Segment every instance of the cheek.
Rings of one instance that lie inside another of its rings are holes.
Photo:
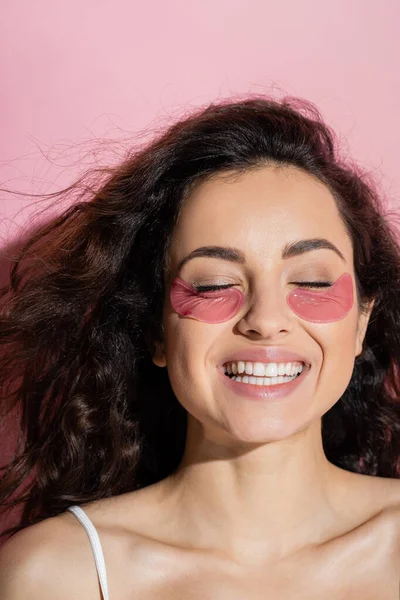
[[[287,297],[287,302],[293,312],[305,320],[318,323],[328,323],[340,320],[347,316],[353,306],[353,282],[350,273],[344,273],[327,292],[319,292],[300,288],[292,291]]]
[[[207,406],[207,399],[213,398],[213,387],[215,379],[209,366],[216,364],[216,360],[212,358],[212,354],[221,336],[226,335],[225,329],[226,325],[211,325],[192,319],[179,319],[171,312],[164,321],[164,342],[169,380],[173,391],[180,404],[191,414],[204,421],[204,413],[212,408]]]
[[[327,411],[344,393],[350,381],[354,366],[356,343],[358,312],[354,302],[353,283],[352,275],[345,273],[325,292],[302,289],[293,290],[287,297],[287,302],[293,312],[310,324],[307,328],[310,335],[321,348],[321,362],[318,377],[318,389],[324,402],[329,401],[325,407]]]
[[[335,381],[336,374],[352,371],[355,358],[357,323],[357,311],[354,305],[353,309],[347,314],[346,318],[324,323],[319,321],[311,321],[308,323],[304,320],[302,326],[308,337],[312,340],[312,344],[315,348],[316,367],[323,373],[329,374],[331,382]]]
[[[205,378],[205,370],[209,368],[210,354],[218,341],[225,326],[223,324],[217,325],[204,323],[194,319],[180,319],[172,312],[166,318],[164,322],[164,344],[168,370],[170,378],[182,380],[185,387],[189,388],[201,381],[209,380],[209,372]]]
[[[341,320],[323,325],[313,324],[308,327],[308,332],[318,345],[320,349],[320,362],[316,366],[316,381],[320,402],[327,410],[338,401],[345,391],[350,382],[354,367],[356,343],[357,319],[357,311],[353,310],[345,320]]]

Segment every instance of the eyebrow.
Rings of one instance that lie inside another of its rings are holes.
[[[195,258],[200,257],[206,257],[217,258],[244,265],[246,261],[244,253],[235,248],[227,246],[204,246],[194,250],[181,260],[178,266],[178,271],[180,271],[186,263]],[[311,239],[304,239],[289,243],[285,245],[282,251],[282,259],[287,259],[304,254],[311,251],[322,249],[328,249],[333,251],[345,262],[345,258],[338,248],[331,242],[324,238],[313,238]]]

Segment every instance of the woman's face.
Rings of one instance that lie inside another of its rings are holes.
[[[324,185],[307,174],[295,168],[269,166],[237,177],[235,181],[222,177],[201,184],[185,203],[173,235],[163,319],[164,339],[158,346],[153,362],[167,368],[174,393],[186,410],[201,423],[208,435],[226,440],[260,443],[285,438],[303,429],[320,418],[342,395],[350,380],[356,356],[361,352],[368,317],[358,312],[354,273],[352,245],[331,194]],[[203,300],[203,312],[178,314],[171,305],[170,288],[175,277],[187,284],[189,290],[201,286],[231,285],[241,292],[236,314],[228,314],[216,323]],[[329,298],[330,288],[306,288],[317,308],[306,313],[295,301],[292,291],[305,289],[298,282],[335,282],[346,272],[349,285],[342,309],[329,320],[329,301],[335,310],[337,302]],[[273,363],[295,363],[292,377],[301,361],[303,370],[300,379],[293,384],[263,385],[262,366],[255,367],[256,362],[264,365],[266,377],[275,374]],[[299,253],[287,253],[288,247],[299,240],[325,239],[340,252],[321,247]],[[243,363],[256,379],[240,381],[235,378],[246,373],[224,373],[243,369]],[[295,354],[299,360],[285,360],[283,351]],[[232,250],[225,257],[218,248]],[[326,316],[316,321],[312,319],[313,314]],[[348,289],[353,292],[353,302],[349,301]]]

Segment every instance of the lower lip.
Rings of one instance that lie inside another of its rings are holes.
[[[240,382],[237,382],[225,375],[223,370],[219,370],[224,382],[227,387],[240,396],[248,396],[253,398],[266,399],[271,399],[285,397],[292,393],[305,379],[310,369],[309,367],[305,367],[298,377],[293,380],[283,383],[265,386],[261,386],[253,384],[248,384]]]

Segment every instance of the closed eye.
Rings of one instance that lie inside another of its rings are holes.
[[[222,285],[210,285],[198,286],[200,285],[193,286],[196,291],[201,293],[204,292],[214,291],[228,289],[232,287],[237,284],[226,284]]]
[[[291,285],[296,285],[300,287],[311,288],[323,288],[330,287],[333,285],[331,282],[319,281],[314,282],[291,282],[290,281]],[[192,286],[200,293],[228,289],[232,287],[237,284],[223,284],[225,285]]]
[[[296,285],[300,287],[321,288],[329,287],[333,285],[331,282],[324,282],[317,281],[315,282],[291,282],[291,284]]]

